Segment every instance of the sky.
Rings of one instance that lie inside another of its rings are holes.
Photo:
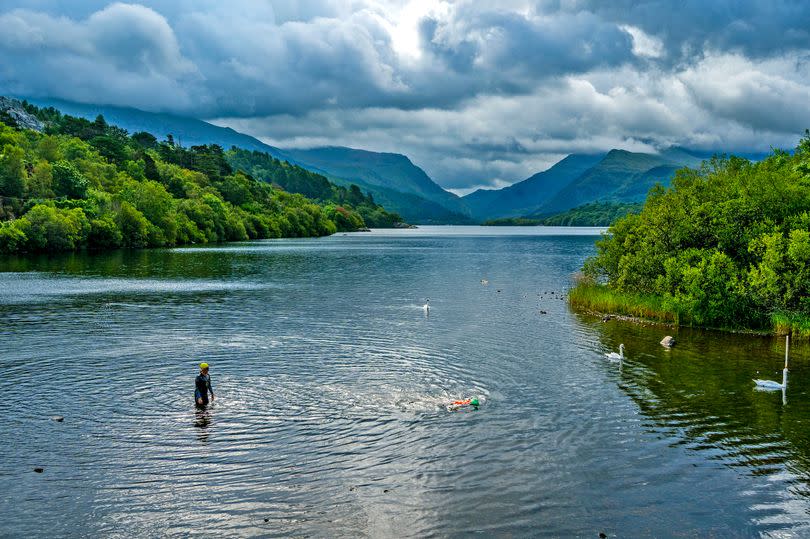
[[[191,116],[226,125],[284,149],[335,145],[406,154],[440,185],[461,195],[478,188],[500,188],[543,170],[569,153],[606,151],[613,148],[652,152],[672,145],[729,153],[794,147],[810,123],[810,2],[770,0],[500,0],[496,1],[356,0],[174,0],[134,3],[85,0],[0,0],[0,94],[58,98],[85,103],[118,105]]]

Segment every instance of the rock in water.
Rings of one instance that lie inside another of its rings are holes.
[[[670,336],[665,336],[660,343],[663,346],[667,348],[671,348],[675,345],[675,341],[674,337]]]

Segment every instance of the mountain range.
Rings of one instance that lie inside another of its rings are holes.
[[[227,149],[233,146],[261,152],[321,174],[338,185],[355,184],[387,209],[398,213],[409,222],[427,224],[468,224],[498,218],[550,216],[592,202],[641,202],[655,183],[667,184],[677,169],[686,166],[695,167],[712,155],[675,147],[658,153],[641,153],[615,149],[605,153],[569,155],[548,169],[503,189],[493,190],[481,189],[462,197],[444,190],[406,156],[394,153],[382,153],[336,146],[307,149],[284,149],[269,145],[251,136],[197,119],[115,106],[81,104],[52,99],[29,99],[40,107],[52,106],[67,114],[92,119],[101,114],[109,122],[133,132],[146,131],[161,139],[171,134],[176,142],[185,146],[217,144]],[[760,159],[762,155],[746,155],[751,159]]]

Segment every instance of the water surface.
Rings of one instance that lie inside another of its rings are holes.
[[[594,229],[425,227],[301,240],[274,240],[205,247],[49,257],[8,257],[0,260],[0,391],[2,406],[0,425],[0,536],[150,536],[186,534],[343,537],[596,536],[672,537],[807,536],[810,459],[807,346],[794,346],[786,395],[753,391],[752,377],[781,379],[782,339],[681,330],[674,350],[665,350],[657,343],[670,329],[609,321],[571,313],[564,298],[571,276],[593,251]],[[209,361],[217,400],[203,413],[193,407],[193,379],[200,360]],[[448,401],[473,396],[483,401],[479,410],[447,411]],[[624,342],[628,359],[619,365],[604,358]],[[421,307],[430,298],[429,317]]]

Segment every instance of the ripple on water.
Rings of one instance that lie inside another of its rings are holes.
[[[807,524],[808,442],[802,440],[804,375],[798,359],[785,408],[778,395],[754,394],[743,359],[754,355],[725,343],[716,350],[710,337],[679,336],[679,349],[661,351],[660,330],[578,319],[558,297],[592,246],[592,238],[381,236],[374,235],[154,252],[138,278],[58,274],[0,274],[0,329],[5,345],[0,351],[3,457],[0,461],[0,491],[16,493],[0,499],[9,535],[187,535],[199,533],[201,520],[212,534],[353,537],[496,535],[501,536],[586,536],[603,529],[613,535],[684,536],[801,535]],[[210,362],[217,400],[204,411],[192,406],[193,377],[202,359]],[[449,411],[448,402],[474,395],[482,401],[479,410]],[[620,364],[605,361],[604,353],[626,343],[628,359]],[[731,355],[741,380],[716,367]],[[185,262],[194,267],[193,280],[176,277]],[[420,309],[425,298],[432,300],[430,318]],[[44,474],[30,473],[32,466],[44,466]],[[200,271],[216,262],[216,272]]]

